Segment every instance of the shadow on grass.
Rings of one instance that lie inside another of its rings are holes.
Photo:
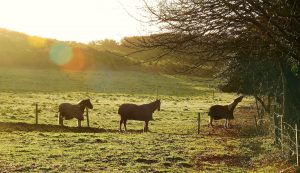
[[[56,125],[45,124],[41,124],[35,125],[37,124],[32,124],[17,122],[19,123],[11,122],[0,122],[0,132],[11,132],[15,131],[34,132],[34,131],[41,132],[66,132],[85,133],[103,133],[107,132],[114,133],[123,133],[116,129],[92,128],[93,127],[80,127],[82,128],[76,127],[72,127]],[[127,130],[126,134],[127,133],[143,133],[143,131],[141,130]]]
[[[266,134],[262,132],[257,130],[256,127],[249,125],[241,125],[237,124],[239,125],[233,125],[229,128],[224,128],[224,126],[222,125],[216,125],[212,128],[213,127],[208,127],[207,129],[203,130],[202,134],[204,135],[213,136],[225,137],[244,138],[251,138],[265,135]]]

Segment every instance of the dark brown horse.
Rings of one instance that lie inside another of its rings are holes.
[[[153,114],[155,110],[156,110],[160,111],[160,107],[161,103],[159,99],[155,101],[148,104],[139,105],[133,104],[123,104],[119,107],[118,114],[120,114],[121,118],[120,123],[120,132],[122,129],[121,130],[122,123],[124,123],[125,131],[127,130],[126,128],[126,124],[127,120],[132,120],[145,121],[144,129],[144,133],[148,131],[148,124],[150,120],[153,120]]]
[[[243,97],[244,96],[239,96],[241,97],[236,98],[233,102],[228,105],[214,105],[209,108],[208,116],[210,116],[209,119],[209,126],[213,126],[212,123],[213,120],[225,119],[225,122],[224,127],[227,128],[230,126],[230,120],[234,119],[233,112],[238,103],[242,101]]]
[[[90,103],[90,99],[85,99],[87,100],[82,100],[77,104],[63,103],[59,105],[59,114],[58,118],[59,124],[63,126],[63,120],[69,120],[75,118],[78,120],[78,127],[81,127],[81,121],[84,120],[84,112],[85,108],[93,109],[93,106],[91,102]]]

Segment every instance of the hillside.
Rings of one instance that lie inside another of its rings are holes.
[[[164,53],[162,49],[146,50],[141,51],[137,48],[128,48],[125,40],[132,40],[145,37],[126,37],[119,43],[113,40],[108,39],[95,41],[86,44],[74,42],[68,42],[28,35],[21,33],[0,28],[0,67],[11,67],[37,69],[60,69],[72,71],[76,71],[100,69],[125,70],[156,72],[171,74],[176,74],[188,68],[189,64],[183,63],[171,55],[166,55],[158,61],[157,57],[159,57]],[[202,66],[200,68],[193,71],[192,75],[207,77],[211,77],[215,72],[218,66],[214,64]]]
[[[49,69],[58,68],[63,68],[63,69],[76,71],[103,67],[112,69],[117,68],[128,67],[133,65],[133,61],[121,55],[116,53],[112,53],[106,50],[98,50],[92,47],[85,44],[73,42],[64,42],[52,39],[48,39],[34,36],[30,36],[22,33],[11,31],[4,29],[0,29],[0,60],[0,67],[12,67],[45,68]],[[64,63],[57,62],[58,59],[67,59]]]

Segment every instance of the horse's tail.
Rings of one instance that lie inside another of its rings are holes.
[[[119,115],[121,115],[121,107],[119,107],[118,112]]]

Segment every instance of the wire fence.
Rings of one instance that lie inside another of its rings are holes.
[[[295,122],[294,126],[288,123],[283,120],[283,115],[273,112],[274,127],[274,131],[275,143],[281,147],[281,151],[283,155],[284,156],[292,160],[296,160],[296,166],[299,166],[299,144],[298,135],[300,131],[298,128],[297,124]]]
[[[299,137],[300,129],[296,123],[293,125],[284,121],[283,115],[276,112],[277,109],[274,106],[274,111],[270,114],[274,117],[270,116],[271,123],[273,119],[273,123],[268,127],[270,128],[268,131],[272,129],[274,133],[275,143],[277,145],[281,148],[282,156],[283,156],[290,160],[295,161],[296,166],[299,166]],[[200,114],[204,114],[201,112],[202,113],[199,112],[197,116],[197,127],[198,125],[197,131],[199,135],[201,126],[200,125],[202,120]],[[264,119],[260,119],[258,121],[262,120]]]
[[[16,103],[5,103],[5,105],[2,105],[0,109],[0,115],[1,121],[8,122],[21,122],[28,123],[32,124],[32,123],[36,124],[45,123],[51,123],[51,124],[57,121],[57,118],[53,118],[53,117],[57,117],[57,107],[54,103],[48,104],[47,104],[43,102],[35,102],[31,103],[27,102],[20,103],[22,102],[18,102]]]

